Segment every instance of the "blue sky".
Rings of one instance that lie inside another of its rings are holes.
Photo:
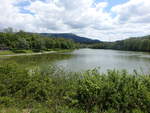
[[[0,0],[0,30],[5,29],[3,28],[11,27],[16,30],[22,30],[30,32],[38,32],[61,33],[74,33],[81,36],[97,39],[104,41],[112,41],[124,39],[130,37],[141,36],[150,34],[150,0]]]
[[[96,0],[96,3],[101,2],[107,2],[108,4],[107,10],[110,10],[113,6],[125,3],[129,0]]]
[[[20,13],[25,13],[34,14],[32,13],[28,10],[25,9],[25,7],[30,5],[30,2],[28,1],[24,1],[17,3],[16,6],[19,7],[20,11]]]
[[[106,10],[107,12],[111,10],[110,9],[114,6],[125,3],[129,0],[96,0],[95,3],[103,2],[107,2],[108,4],[109,5],[105,8],[105,12]],[[27,13],[34,14],[32,13],[28,10],[24,9],[24,7],[30,5],[30,1],[24,1],[20,2],[16,5],[20,7],[20,12],[23,13]],[[40,0],[38,1],[46,2],[46,0]],[[30,0],[34,2],[35,1],[37,0]]]

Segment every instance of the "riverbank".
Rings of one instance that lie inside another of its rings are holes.
[[[31,50],[24,50],[15,52],[8,50],[0,51],[0,57],[14,56],[21,56],[30,55],[34,55],[47,54],[59,52],[68,52],[73,50],[71,49],[54,49],[46,51],[35,52]]]
[[[38,52],[28,53],[17,53],[4,55],[0,55],[0,57],[9,56],[19,56],[32,55],[37,55],[44,54],[55,53],[57,51],[46,51],[42,52]]]

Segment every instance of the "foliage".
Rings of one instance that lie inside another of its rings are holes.
[[[39,34],[28,33],[21,31],[16,33],[8,32],[4,33],[0,33],[0,50],[36,50],[40,51],[41,50],[56,49],[56,48],[63,49],[71,49],[75,48],[75,44],[72,40],[60,38],[59,39],[53,38],[49,38],[38,35]]]
[[[17,64],[10,62],[12,63],[6,64],[0,64],[0,106],[1,108],[0,112],[6,111],[19,112],[24,111],[29,111],[32,113],[149,113],[150,109],[150,76],[147,75],[129,74],[125,71],[121,71],[111,70],[104,74],[99,73],[96,69],[87,71],[83,73],[65,72],[57,67],[49,66],[49,71],[45,72],[41,70],[37,67],[31,69],[27,69],[23,68]]]
[[[134,38],[130,38],[125,40],[113,42],[103,42],[91,45],[90,47],[92,48],[99,49],[113,49],[122,50],[139,51],[143,51],[150,52],[150,36],[146,36],[144,37]]]

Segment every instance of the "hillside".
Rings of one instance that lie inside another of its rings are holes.
[[[120,50],[135,51],[143,51],[150,52],[150,35],[146,35],[148,36],[138,37],[132,37],[127,39],[114,42],[102,42],[97,44],[93,44],[91,48],[100,49],[113,49]]]
[[[0,50],[33,50],[40,51],[42,50],[57,49],[55,48],[60,49],[72,49],[76,47],[75,43],[71,40],[59,38],[56,39],[52,38],[45,37],[37,34],[24,32],[22,31],[15,33],[5,33],[1,32],[0,35]]]
[[[94,43],[98,43],[101,41],[97,40],[93,40],[85,37],[81,37],[71,33],[40,33],[40,35],[48,37],[58,38],[62,38],[71,39],[78,43],[88,43],[86,44]]]

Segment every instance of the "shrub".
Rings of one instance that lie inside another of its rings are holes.
[[[109,71],[104,74],[99,73],[96,69],[87,71],[83,73],[65,72],[58,68],[54,67],[50,67],[48,72],[44,72],[37,68],[28,70],[14,63],[8,64],[0,64],[0,106],[11,107],[15,107],[19,110],[27,109],[34,113],[43,112],[69,113],[111,113],[149,113],[150,109],[150,76],[134,74],[129,74],[125,71],[115,71],[117,70]]]
[[[123,71],[124,72],[120,72],[113,70],[115,71],[110,71],[106,74],[100,74],[95,71],[89,71],[83,74],[83,78],[79,80],[78,85],[77,94],[76,96],[78,100],[78,106],[87,111],[92,111],[96,105],[97,109],[98,107],[98,111],[103,111],[101,112],[107,111],[111,108],[115,110],[119,113],[126,112],[124,113],[133,112],[131,111],[137,108],[145,113],[150,111],[150,107],[149,109],[150,104],[150,100],[149,96],[150,92],[149,93],[148,89],[143,82],[143,78],[140,76],[133,76]]]

